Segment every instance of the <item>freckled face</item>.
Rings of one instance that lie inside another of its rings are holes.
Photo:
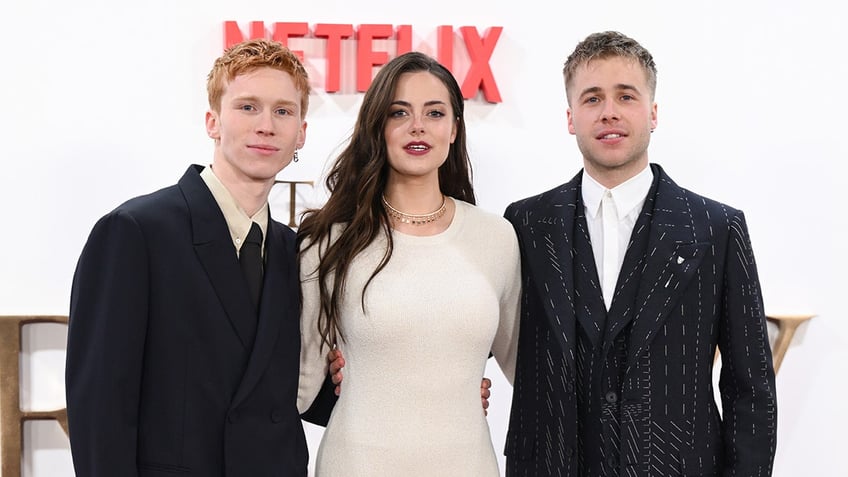
[[[302,117],[300,106],[300,95],[290,74],[271,68],[261,68],[238,76],[228,83],[221,98],[220,111],[208,111],[206,117],[207,134],[215,140],[214,168],[219,177],[244,182],[267,182],[274,179],[279,172],[291,162],[295,150],[303,146],[307,124]]]
[[[575,134],[578,146],[584,158],[584,168],[596,179],[615,176],[618,180],[634,176],[649,164],[647,151],[651,132],[657,125],[657,108],[648,85],[647,74],[638,61],[620,57],[593,60],[579,67],[568,86],[570,107],[567,112],[569,133]]]
[[[428,72],[403,73],[399,78],[394,98],[388,114],[385,131],[390,169],[389,180],[420,178],[428,178],[438,181],[438,169],[447,159],[450,147],[456,137],[456,118],[451,103],[447,87],[434,75]]]

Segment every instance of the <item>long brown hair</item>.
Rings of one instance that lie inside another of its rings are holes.
[[[361,305],[364,311],[364,294],[373,279],[387,264],[392,254],[393,244],[388,216],[381,202],[389,171],[388,155],[385,137],[385,126],[400,76],[405,73],[426,71],[440,79],[447,89],[456,122],[456,137],[449,149],[447,160],[438,170],[440,191],[444,194],[472,204],[476,203],[472,182],[472,169],[467,150],[464,110],[464,99],[460,88],[451,72],[433,58],[418,52],[409,52],[394,58],[381,68],[365,94],[349,143],[336,159],[326,178],[325,184],[330,196],[323,208],[305,211],[298,232],[298,243],[308,239],[308,245],[301,253],[314,246],[319,246],[320,259],[317,269],[320,292],[320,312],[318,327],[325,343],[332,347],[344,338],[340,325],[339,304],[345,291],[346,280],[352,260],[381,234],[386,237],[387,246],[383,258],[371,275],[362,290]],[[330,236],[333,224],[345,224],[334,243]]]

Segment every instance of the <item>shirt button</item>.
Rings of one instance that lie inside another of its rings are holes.
[[[611,456],[607,458],[607,463],[609,467],[614,469],[615,468],[617,467],[617,461],[615,457],[611,457]]]
[[[617,402],[617,395],[615,392],[611,391],[606,393],[605,398],[605,399],[608,403],[613,404]]]

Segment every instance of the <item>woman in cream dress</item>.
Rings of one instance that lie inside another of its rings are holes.
[[[415,52],[401,55],[382,67],[365,96],[351,140],[334,164],[326,180],[330,196],[324,208],[307,212],[299,228],[303,295],[301,372],[298,405],[307,410],[327,375],[327,347],[338,346],[346,360],[344,386],[318,450],[316,466],[317,476],[499,476],[498,468],[486,418],[480,404],[480,383],[491,352],[511,383],[514,371],[521,261],[514,231],[505,219],[476,207],[466,146],[463,96],[452,74],[432,58]]]

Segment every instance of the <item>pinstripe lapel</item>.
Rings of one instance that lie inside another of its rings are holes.
[[[629,244],[621,267],[611,308],[608,314],[608,323],[605,331],[603,355],[606,355],[618,334],[633,320],[637,312],[635,305],[637,295],[643,282],[643,276],[649,256],[647,252],[651,235],[656,194],[659,182],[659,178],[655,175],[642,209],[632,231]]]
[[[573,350],[575,346],[575,321],[572,243],[574,220],[580,189],[580,173],[574,179],[559,187],[535,197],[522,201],[515,210],[516,216],[511,218],[520,234],[527,276],[536,282],[534,289],[540,294],[538,298],[543,307],[551,329],[569,361],[573,366]]]
[[[656,333],[669,317],[695,273],[710,244],[705,241],[698,243],[694,231],[706,229],[705,214],[693,213],[692,208],[699,206],[690,202],[691,194],[674,183],[657,164],[651,164],[655,174],[659,178],[647,251],[647,259],[634,305],[634,322],[630,337],[627,366],[629,371],[636,361],[650,345]]]

